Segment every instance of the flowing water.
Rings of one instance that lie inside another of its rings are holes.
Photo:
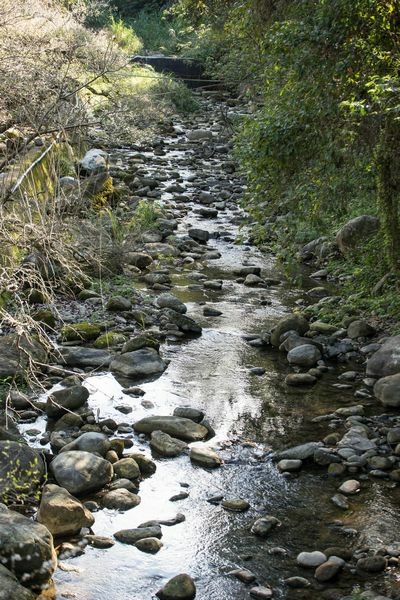
[[[329,373],[312,388],[288,388],[283,381],[289,369],[283,354],[249,345],[244,336],[265,331],[290,309],[303,292],[291,289],[284,284],[262,289],[248,288],[237,282],[232,269],[245,264],[261,266],[264,278],[283,279],[272,256],[264,255],[246,243],[236,244],[231,241],[246,235],[236,224],[238,213],[234,208],[220,211],[217,220],[202,219],[193,210],[199,206],[190,202],[187,214],[180,221],[178,235],[183,235],[190,225],[220,234],[207,245],[220,251],[221,259],[207,261],[200,271],[210,279],[223,279],[222,291],[208,291],[195,286],[189,270],[175,271],[173,292],[188,305],[188,313],[204,326],[201,337],[183,341],[167,340],[160,351],[170,362],[168,369],[158,379],[140,384],[154,409],[143,408],[141,399],[122,394],[125,382],[119,382],[108,372],[88,377],[85,382],[91,393],[90,405],[102,418],[112,417],[121,422],[121,414],[113,407],[122,403],[131,405],[134,411],[122,419],[130,423],[150,414],[171,414],[175,407],[188,405],[204,410],[217,435],[206,443],[220,452],[226,464],[212,472],[192,465],[187,455],[172,459],[155,458],[158,471],[140,484],[141,505],[124,513],[110,510],[97,511],[93,533],[110,536],[120,529],[135,527],[147,520],[172,518],[180,511],[187,519],[178,525],[163,528],[163,548],[155,555],[144,554],[134,547],[117,543],[111,549],[101,550],[88,546],[82,556],[65,561],[72,571],[56,571],[57,599],[97,600],[150,600],[167,579],[185,571],[195,579],[198,600],[242,600],[249,598],[249,587],[227,574],[234,568],[248,568],[255,574],[259,583],[273,587],[275,598],[321,599],[323,587],[313,581],[312,573],[296,567],[296,553],[305,550],[322,550],[331,545],[348,546],[394,541],[398,533],[399,491],[382,482],[372,483],[352,502],[352,509],[344,514],[330,502],[339,482],[326,476],[326,469],[304,469],[299,476],[288,478],[279,473],[270,457],[271,451],[307,441],[319,440],[332,430],[327,423],[313,424],[311,418],[330,412],[352,398],[353,391],[337,391],[331,386],[337,379],[337,373]],[[168,140],[166,156],[154,159],[147,169],[178,170],[189,193],[205,177],[227,177],[230,185],[237,185],[221,172],[221,158],[203,159],[201,173],[187,161],[194,149],[190,145],[185,153],[182,137]],[[255,518],[271,514],[283,522],[265,541],[250,534],[250,528]],[[249,501],[250,509],[244,513],[233,513],[206,501],[216,493],[228,498],[242,497]],[[293,575],[307,576],[313,585],[305,590],[288,590],[282,580]],[[338,581],[330,585],[349,593],[356,579],[345,571]],[[202,312],[204,302],[222,310],[221,317],[206,318]],[[135,447],[150,454],[148,443],[131,434]],[[169,498],[183,490],[190,492],[187,499],[172,503]],[[169,208],[174,208],[173,195],[164,193],[162,200]],[[120,150],[113,158],[123,161],[130,151]],[[264,367],[265,375],[253,375],[250,367]],[[206,102],[206,107],[216,113],[216,104]],[[211,122],[206,114],[203,121]]]

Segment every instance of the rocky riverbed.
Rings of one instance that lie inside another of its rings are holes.
[[[13,392],[11,402],[17,424],[3,434],[3,499],[12,500],[15,472],[22,476],[28,494],[38,494],[48,467],[48,480],[35,518],[41,525],[25,520],[44,549],[33,567],[26,558],[32,550],[25,538],[17,548],[24,564],[16,569],[13,530],[24,531],[17,513],[0,512],[0,555],[22,584],[34,588],[50,578],[57,562],[50,532],[58,552],[58,568],[53,572],[57,598],[135,600],[150,598],[217,600],[268,598],[345,600],[359,586],[370,599],[398,598],[400,445],[398,337],[388,339],[368,323],[355,317],[339,325],[308,321],[305,306],[331,293],[318,277],[305,279],[304,290],[291,290],[272,257],[259,252],[252,243],[239,202],[244,186],[231,155],[230,124],[242,110],[241,105],[221,94],[203,94],[200,116],[175,120],[169,133],[147,147],[110,150],[110,172],[126,193],[125,211],[133,210],[138,197],[161,203],[161,211],[152,227],[138,237],[125,236],[123,254],[113,268],[125,276],[123,289],[82,290],[76,299],[50,307],[59,333],[59,356],[48,365],[43,379],[48,391],[36,398]],[[12,336],[0,348],[4,369],[16,364]],[[30,592],[15,583],[7,599],[33,598]],[[1,581],[9,582],[12,574],[0,572]],[[19,431],[31,447],[21,446]]]

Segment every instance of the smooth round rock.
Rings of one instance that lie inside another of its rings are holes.
[[[319,551],[315,551],[311,552],[302,552],[297,556],[296,560],[297,564],[303,567],[308,568],[314,568],[319,566],[328,560],[327,559],[326,555]]]
[[[249,502],[243,499],[239,498],[235,499],[228,499],[224,500],[221,502],[221,506],[225,509],[229,511],[236,512],[242,512],[247,511],[250,507],[250,506]]]
[[[179,574],[167,582],[164,587],[157,592],[156,595],[161,600],[193,600],[196,595],[196,588],[193,580],[188,574]]]
[[[338,489],[338,491],[343,494],[348,495],[352,495],[357,494],[360,490],[361,489],[360,482],[356,480],[346,480]]]
[[[139,540],[135,543],[135,547],[141,551],[150,554],[155,554],[162,548],[163,544],[158,538],[154,537],[144,538]]]
[[[277,468],[282,472],[295,472],[301,469],[302,465],[303,464],[301,460],[291,459],[283,459],[277,463]]]

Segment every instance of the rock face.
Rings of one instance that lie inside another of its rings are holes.
[[[313,345],[309,344],[305,344],[296,347],[289,351],[287,357],[289,364],[296,365],[302,367],[311,367],[315,365],[317,361],[321,359],[321,354],[319,350]]]
[[[63,388],[54,392],[48,396],[46,407],[46,412],[49,418],[58,418],[67,412],[75,410],[83,406],[89,397],[89,392],[84,386],[76,385],[71,387]]]
[[[274,328],[271,333],[271,344],[276,347],[279,347],[280,343],[280,339],[283,334],[289,331],[296,331],[299,335],[303,335],[307,332],[309,328],[309,324],[307,320],[300,316],[296,315],[290,315],[290,316],[283,318]]]
[[[46,468],[44,460],[40,453],[24,444],[12,441],[0,441],[0,501],[7,504],[16,500],[28,497],[34,497],[39,493],[46,474]]]
[[[397,335],[388,339],[377,352],[372,355],[367,362],[367,376],[377,378],[382,378],[390,375],[394,375],[400,372],[400,335]]]
[[[139,433],[151,433],[158,430],[182,440],[191,442],[196,441],[200,441],[206,437],[209,431],[202,425],[194,422],[186,418],[170,416],[152,416],[140,420],[133,425],[135,431]]]
[[[46,526],[49,531],[55,536],[60,536],[73,535],[77,533],[84,527],[91,527],[95,520],[92,514],[80,501],[75,498],[64,488],[51,484],[47,484],[44,489],[37,517],[37,521]]]
[[[169,580],[163,588],[156,593],[156,596],[162,600],[193,600],[196,595],[196,587],[191,577],[186,574],[180,574]]]
[[[144,348],[131,352],[126,352],[113,360],[110,365],[110,370],[130,378],[135,379],[145,378],[153,375],[160,374],[165,370],[166,366],[156,350],[152,348]]]
[[[25,335],[19,336],[13,333],[12,335],[0,336],[0,377],[11,377],[18,374],[23,373],[27,365],[29,359],[34,362],[47,363],[47,353],[41,344],[33,338],[28,339]]]
[[[380,225],[379,219],[373,216],[367,215],[362,215],[347,222],[338,232],[336,236],[336,242],[340,250],[344,254],[355,249],[361,244],[365,242],[378,232]]]
[[[374,387],[374,394],[380,401],[383,405],[389,407],[396,408],[400,407],[400,373],[382,378],[377,381]]]
[[[54,549],[52,536],[46,527],[16,512],[0,508],[0,555],[3,565],[15,574],[19,581],[30,587],[40,586],[50,580],[57,564],[56,554]]]
[[[37,596],[21,585],[15,575],[4,566],[0,565],[0,600],[34,600]]]
[[[65,488],[72,494],[85,494],[99,490],[111,481],[113,474],[113,467],[108,461],[93,454],[82,451],[69,451],[60,454],[52,461],[50,468],[53,475],[60,486]]]

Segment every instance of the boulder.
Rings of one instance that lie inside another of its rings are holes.
[[[289,364],[298,366],[303,367],[311,367],[315,365],[321,358],[321,354],[319,350],[314,345],[310,344],[305,344],[296,347],[289,351],[287,357]]]
[[[192,228],[188,230],[188,235],[197,242],[203,244],[204,244],[209,240],[210,236],[209,232],[208,231],[197,228]]]
[[[47,352],[37,339],[25,335],[9,334],[11,335],[0,336],[0,378],[9,377],[25,373],[29,362],[36,363],[47,363]]]
[[[164,309],[163,314],[165,314],[170,322],[177,326],[180,331],[186,334],[195,335],[200,335],[202,332],[202,327],[192,318],[180,313],[170,309]]]
[[[102,507],[110,509],[114,509],[122,511],[128,510],[139,505],[142,499],[139,496],[124,488],[120,488],[108,492],[102,497],[101,501]]]
[[[176,438],[172,437],[166,433],[156,430],[151,433],[151,437],[150,444],[151,448],[160,455],[166,457],[173,457],[177,456],[183,452],[188,447],[186,443]]]
[[[207,428],[200,424],[198,424],[189,419],[180,417],[170,416],[152,416],[141,419],[133,425],[134,430],[139,433],[145,433],[149,434],[158,430],[182,440],[191,442],[196,441],[200,441],[207,437],[208,433]]]
[[[184,314],[187,312],[187,308],[185,304],[172,294],[168,293],[162,293],[157,299],[157,305],[161,308],[168,308],[173,310],[179,313]]]
[[[293,314],[280,320],[276,326],[272,329],[271,336],[271,344],[276,347],[279,347],[281,342],[281,336],[285,333],[289,331],[295,331],[300,335],[304,335],[308,331],[309,327],[309,323],[305,318],[298,315]]]
[[[150,266],[153,262],[153,258],[149,254],[138,252],[127,252],[125,256],[125,260],[127,264],[134,266],[141,270],[144,270]]]
[[[319,566],[327,561],[326,555],[319,551],[315,551],[311,552],[302,552],[298,555],[296,560],[297,564],[303,567],[308,568],[318,567]]]
[[[0,600],[34,600],[37,596],[29,590],[21,585],[18,580],[12,572],[2,565],[0,565]]]
[[[148,334],[143,333],[143,334],[136,335],[127,341],[122,348],[121,353],[132,352],[144,348],[152,348],[158,350],[160,346],[160,343],[158,339]]]
[[[68,412],[73,411],[83,406],[89,397],[89,393],[88,389],[81,385],[74,385],[74,386],[61,389],[53,392],[48,396],[46,404],[46,413],[49,418],[58,418]]]
[[[374,392],[375,396],[379,399],[382,404],[387,407],[396,408],[400,407],[400,373],[388,376],[381,378],[375,383],[374,388]]]
[[[51,484],[49,484],[44,487],[40,505],[37,516],[37,521],[46,526],[53,536],[67,536],[77,534],[84,527],[91,527],[95,520],[92,514],[79,500],[75,498],[64,488]]]
[[[114,358],[110,365],[110,370],[117,373],[132,379],[139,379],[162,373],[166,369],[166,365],[154,348],[149,348],[145,347],[131,352],[126,352],[123,354]]]
[[[115,533],[114,537],[119,541],[126,544],[135,545],[139,540],[147,538],[162,538],[162,533],[160,525],[153,525],[155,526],[143,527],[121,530]]]
[[[163,588],[158,591],[155,595],[162,600],[193,600],[196,595],[196,587],[191,577],[186,574],[179,574],[168,581]]]
[[[70,493],[75,495],[87,494],[101,489],[110,482],[113,476],[113,466],[106,460],[88,452],[82,451],[69,451],[60,454],[53,460],[50,466],[51,471],[58,484],[62,487],[66,488]]]
[[[123,479],[134,480],[140,478],[141,474],[139,467],[136,461],[133,458],[127,457],[119,460],[113,464],[113,469],[115,474],[117,478]]]
[[[205,446],[203,447],[195,446],[190,449],[190,460],[195,463],[203,467],[208,468],[215,468],[221,466],[222,462],[223,462],[220,456],[213,450]]]
[[[141,551],[150,554],[155,554],[162,548],[163,544],[158,538],[150,537],[139,540],[135,543],[135,547]]]
[[[388,339],[368,360],[366,370],[368,377],[378,378],[382,378],[390,375],[394,375],[400,372],[400,335],[398,335]]]
[[[356,339],[360,337],[370,337],[376,334],[376,329],[363,320],[355,320],[350,323],[347,329],[347,335],[352,339]]]
[[[107,172],[108,168],[108,153],[102,150],[96,148],[88,150],[79,164],[80,168],[80,173],[83,175],[87,175]]]
[[[100,367],[107,368],[111,360],[111,355],[107,350],[92,348],[69,346],[67,347],[63,347],[59,349],[60,354],[60,358],[59,362],[68,366],[79,367],[90,367],[95,368]]]
[[[0,441],[0,501],[6,504],[23,500],[29,499],[37,499],[40,495],[41,487],[46,475],[46,465],[43,457],[41,453],[25,444],[9,440]]]
[[[132,302],[128,299],[122,296],[113,296],[109,298],[106,304],[106,310],[113,312],[121,312],[128,311],[132,309]]]
[[[341,252],[345,254],[352,250],[356,250],[361,245],[365,243],[379,231],[380,226],[380,222],[378,218],[370,215],[362,215],[347,222],[336,234],[336,242]]]
[[[53,543],[52,535],[46,527],[16,512],[0,507],[0,555],[2,564],[14,574],[20,582],[29,587],[38,587],[46,583],[50,580],[57,565],[57,559]]]
[[[277,458],[280,460],[288,459],[291,460],[305,460],[313,457],[316,450],[322,446],[322,442],[309,442],[282,451],[277,454]]]
[[[88,452],[100,455],[100,456],[105,457],[111,446],[111,444],[108,438],[105,434],[96,432],[87,432],[82,434],[71,442],[65,445],[59,452],[75,451],[75,450]]]

